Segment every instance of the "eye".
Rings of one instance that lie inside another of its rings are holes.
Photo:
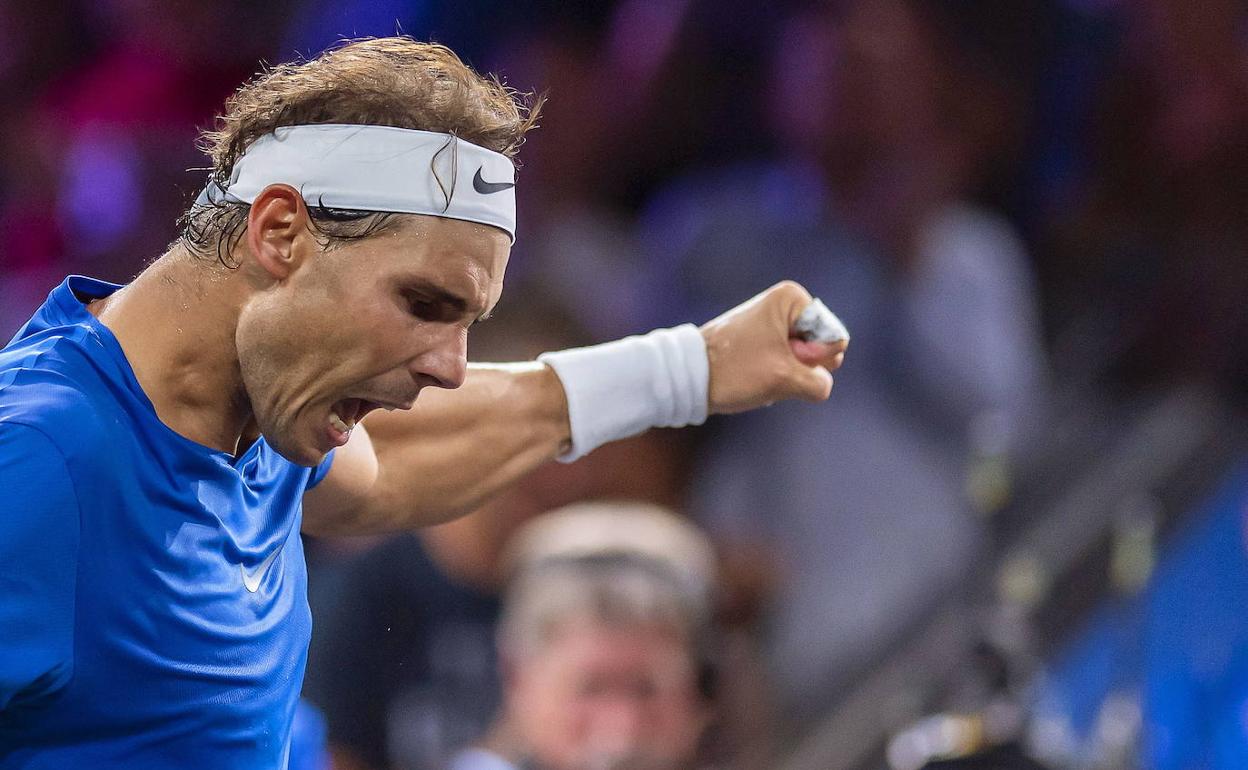
[[[418,319],[431,322],[441,321],[442,309],[440,303],[417,294],[405,293],[404,298],[410,313]]]
[[[424,320],[434,320],[436,309],[434,305],[427,301],[416,299],[409,299],[409,306],[410,312],[415,316]]]

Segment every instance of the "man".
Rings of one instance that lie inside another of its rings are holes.
[[[658,425],[681,425],[791,397],[825,399],[846,345],[789,340],[789,328],[811,299],[798,285],[783,284],[699,328],[685,326],[591,348],[548,354],[538,362],[466,369],[467,329],[497,303],[515,226],[513,155],[536,117],[497,82],[477,76],[444,47],[393,38],[355,42],[306,63],[281,66],[238,90],[204,144],[213,161],[211,183],[185,217],[180,239],[125,288],[79,277],[66,279],[0,356],[0,768],[145,767],[282,768],[311,631],[300,533],[385,532],[453,519],[551,458],[574,459],[603,443]],[[426,398],[412,408],[426,385],[460,392]]]
[[[709,542],[692,525],[663,509],[640,503],[590,503],[570,506],[530,522],[518,534],[510,550],[511,573],[497,642],[504,675],[504,702],[498,721],[480,746],[460,753],[451,764],[452,770],[672,770],[693,767],[701,738],[712,716],[713,646],[710,598],[714,579],[714,560]]]

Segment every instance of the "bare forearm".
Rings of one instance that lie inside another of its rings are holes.
[[[570,434],[564,392],[556,375],[541,363],[473,366],[463,386],[454,391],[428,389],[422,393],[415,408],[408,412],[376,412],[364,421],[377,458],[376,480],[367,496],[367,505],[343,522],[354,533],[394,531],[440,523],[477,509],[487,499],[566,449]]]

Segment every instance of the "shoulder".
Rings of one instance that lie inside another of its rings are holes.
[[[0,524],[10,531],[24,519],[28,519],[36,531],[54,527],[59,522],[46,514],[50,508],[73,514],[64,517],[64,523],[76,531],[79,503],[63,441],[58,441],[41,426],[12,421],[0,420],[0,486],[5,492],[6,502],[13,504],[11,512],[7,513]]]
[[[14,531],[28,524],[31,529],[32,542],[45,536],[61,523],[76,534],[79,514],[79,505],[70,474],[65,453],[54,440],[38,427],[19,423],[0,421],[0,484],[11,507],[0,520],[0,526],[11,540]],[[54,510],[65,514],[57,518],[48,514]]]
[[[501,756],[484,748],[474,747],[464,750],[455,755],[450,764],[450,770],[517,770],[516,766]]]
[[[20,425],[39,432],[64,451],[87,440],[100,429],[102,396],[107,390],[98,372],[86,364],[81,342],[72,335],[42,336],[19,342],[0,351],[0,425]]]
[[[10,507],[0,524],[8,543],[35,542],[53,534],[76,535],[78,528],[79,502],[70,468],[70,458],[88,439],[90,421],[82,418],[89,414],[78,391],[56,377],[44,378],[23,374],[6,382],[0,379],[0,486]],[[84,426],[83,430],[74,431],[75,423]],[[0,376],[9,375],[0,369]]]
[[[0,419],[0,477],[7,477],[6,482],[20,481],[14,475],[16,470],[28,470],[37,467],[44,473],[63,472],[65,467],[65,456],[58,444],[40,426]]]
[[[1007,219],[988,210],[965,204],[954,204],[941,209],[926,222],[919,235],[919,250],[929,271],[960,275],[966,280],[983,282],[1004,281],[1028,281],[1029,258],[1021,236]]]

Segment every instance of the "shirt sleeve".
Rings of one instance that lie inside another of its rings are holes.
[[[45,696],[61,688],[68,680],[72,671],[75,588],[80,532],[80,510],[63,455],[41,431],[23,425],[0,422],[0,712],[16,704]]]
[[[313,471],[307,483],[305,489],[310,490],[316,487],[328,474],[332,466],[334,456],[336,449],[329,452],[325,458]]]

